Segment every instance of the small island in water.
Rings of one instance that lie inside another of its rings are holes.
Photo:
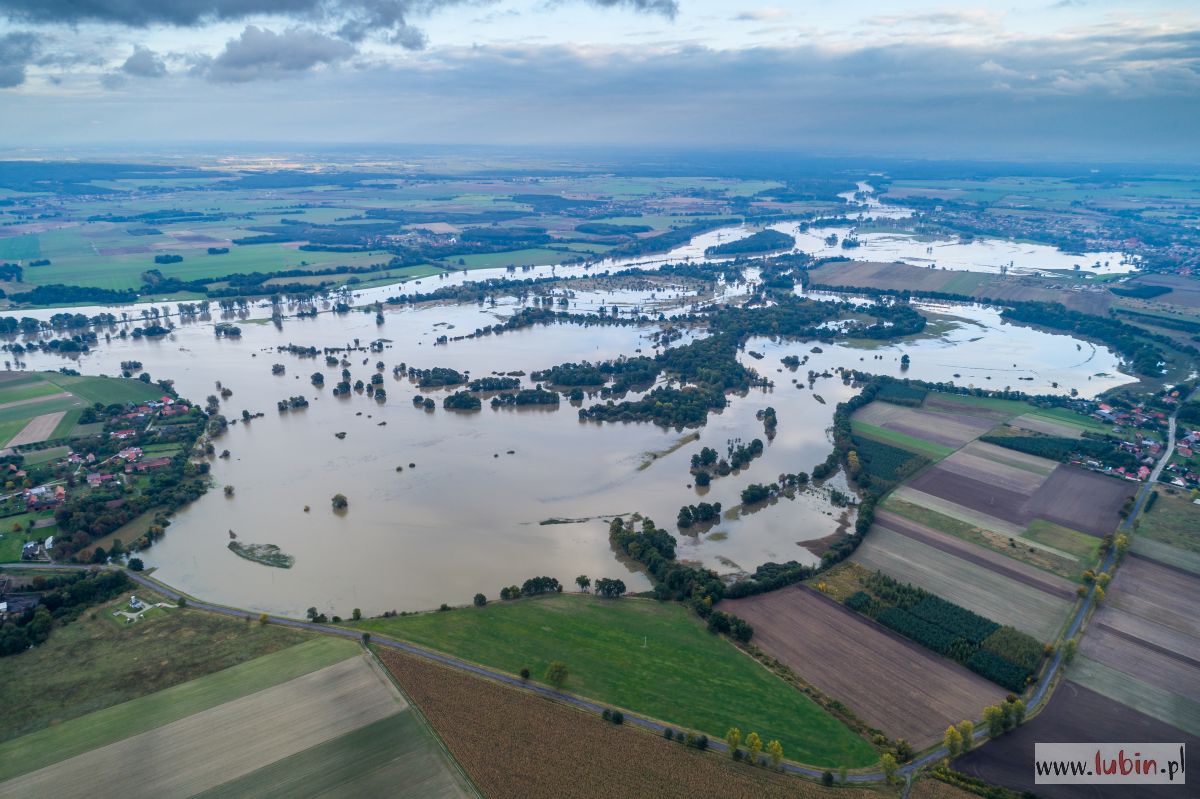
[[[228,548],[233,552],[241,557],[263,565],[279,568],[288,569],[294,565],[295,557],[283,552],[278,546],[271,544],[245,544],[235,541],[229,541]]]

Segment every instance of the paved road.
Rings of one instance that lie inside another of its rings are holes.
[[[478,665],[394,639],[372,633],[370,641],[441,664],[516,687],[599,714],[606,706]],[[1167,446],[1149,478],[1141,488],[1130,513],[1118,530],[1129,530],[1174,450],[1176,422],[1174,413],[1169,421]],[[318,633],[356,639],[361,637],[360,631],[269,615],[269,623]],[[1047,699],[1050,689],[1062,667],[1063,655],[1059,650],[1028,703],[1030,712],[1037,708]],[[188,607],[231,617],[258,619],[261,614],[186,597]],[[948,754],[943,746],[934,751],[899,768],[897,773],[907,779],[921,768],[945,758]],[[131,579],[176,601],[182,596],[178,591],[141,573],[125,570]],[[1074,637],[1094,604],[1094,588],[1089,593],[1068,626],[1065,639]],[[626,712],[625,722],[660,735],[668,727],[660,722]],[[823,771],[784,762],[783,767],[786,772],[814,778],[822,777]],[[21,564],[22,568],[54,570],[89,569],[95,566],[48,564]],[[856,783],[877,782],[883,780],[883,773],[848,774],[847,781]],[[718,739],[710,739],[710,748],[722,752],[728,751],[726,744]],[[1115,558],[1115,550],[1108,554],[1102,566],[1102,570],[1109,570]],[[987,739],[987,729],[981,728],[975,731],[975,741]]]

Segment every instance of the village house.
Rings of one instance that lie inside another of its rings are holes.
[[[171,464],[171,457],[165,457],[149,458],[136,463],[128,464],[125,467],[125,472],[130,473],[135,472],[142,473],[167,466]]]

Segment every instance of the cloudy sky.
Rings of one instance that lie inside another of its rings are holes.
[[[1200,4],[1192,0],[990,0],[968,3],[861,0],[854,2],[701,0],[0,0],[0,148],[142,146],[234,141],[275,146],[314,144],[389,144],[600,145],[779,149],[805,153],[946,157],[1200,161]]]

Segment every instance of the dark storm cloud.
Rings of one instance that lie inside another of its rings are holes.
[[[356,54],[354,46],[343,40],[306,29],[295,28],[279,33],[252,25],[246,27],[239,37],[228,41],[223,51],[215,58],[200,63],[198,71],[211,81],[221,83],[243,83],[260,79],[275,79],[298,76],[316,67],[341,62]]]
[[[32,32],[13,32],[0,37],[0,88],[10,88],[19,86],[25,82],[26,74],[26,66],[33,62],[39,49],[39,40]]]
[[[135,77],[158,78],[167,74],[166,66],[162,58],[155,52],[141,45],[136,45],[133,53],[123,64],[121,68],[122,72]]]

